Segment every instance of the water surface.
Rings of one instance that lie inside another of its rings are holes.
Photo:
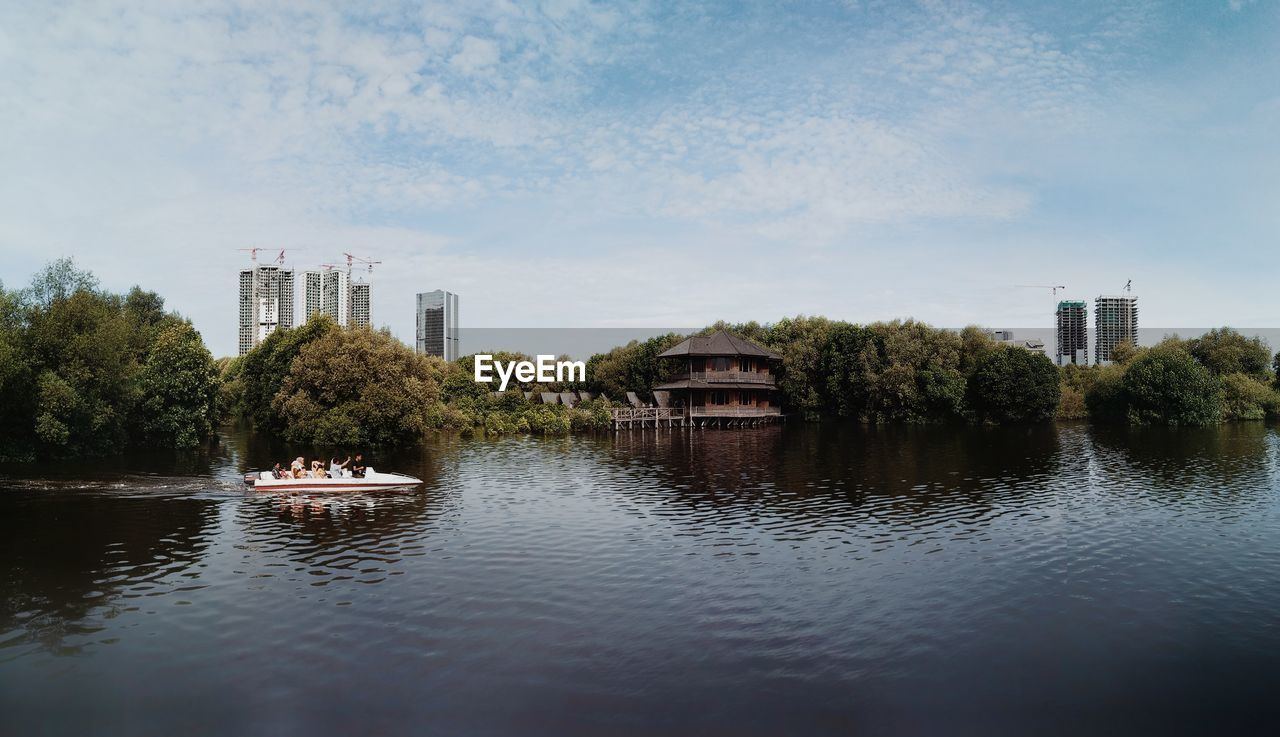
[[[301,453],[233,432],[207,454],[143,456],[41,469],[11,465],[0,472],[0,729],[13,734],[722,734],[1268,734],[1280,671],[1280,484],[1276,429],[1245,424],[1205,430],[1093,430],[1081,424],[1033,429],[791,427],[734,432],[651,432],[563,439],[441,440],[373,462],[426,480],[418,491],[300,497],[245,492],[240,472]]]

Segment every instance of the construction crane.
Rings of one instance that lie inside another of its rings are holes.
[[[235,250],[242,251],[246,251],[250,253],[252,262],[257,263],[257,252],[262,251],[269,250],[264,247],[255,247],[251,248],[240,248]],[[289,250],[301,250],[299,249],[290,249],[286,248],[280,250],[275,262],[280,265],[283,265],[285,261],[285,253]]]
[[[1123,291],[1127,294],[1131,294],[1132,279],[1128,279]]]
[[[1060,285],[1014,285],[1015,287],[1022,288],[1027,288],[1050,289],[1053,295],[1056,297],[1059,290],[1065,290],[1066,286]]]
[[[346,257],[348,275],[351,276],[353,261],[358,261],[367,265],[369,274],[371,274],[374,266],[382,263],[381,261],[373,260],[367,258],[355,256],[349,253],[342,254]]]

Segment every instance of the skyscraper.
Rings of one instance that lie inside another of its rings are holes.
[[[1082,301],[1062,301],[1058,303],[1056,315],[1056,365],[1061,366],[1071,364],[1088,365],[1087,330],[1087,319],[1086,302]]]
[[[1095,356],[1099,363],[1110,362],[1113,349],[1118,345],[1125,342],[1137,346],[1138,314],[1137,297],[1125,295],[1123,296],[1100,296],[1095,299]]]
[[[440,357],[450,361],[458,359],[458,295],[440,289],[435,291],[417,294],[416,325],[416,352]]]
[[[259,265],[240,271],[239,334],[239,354],[243,356],[259,344],[277,327],[292,328],[294,321],[294,271],[277,265]]]
[[[351,292],[350,301],[350,312],[349,325],[356,327],[369,327],[371,323],[370,294],[370,283],[362,282],[351,282],[350,287]]]
[[[370,322],[369,302],[370,284],[363,282],[352,282],[346,272],[331,269],[323,271],[309,271],[305,273],[306,285],[305,317],[309,321],[312,316],[318,313],[327,315],[341,326],[355,325],[368,326]]]

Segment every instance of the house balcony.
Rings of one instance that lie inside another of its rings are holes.
[[[775,376],[770,373],[731,371],[703,371],[701,372],[686,372],[677,376],[675,380],[687,380],[702,381],[708,383],[736,383],[769,384],[775,383]]]

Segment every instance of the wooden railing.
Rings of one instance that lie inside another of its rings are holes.
[[[692,416],[762,417],[782,414],[779,407],[754,407],[732,406],[701,406],[692,408]]]
[[[663,420],[681,419],[685,416],[682,408],[668,408],[648,407],[642,408],[623,407],[611,409],[612,418],[616,421]]]
[[[704,371],[700,372],[687,372],[677,377],[678,380],[698,380],[710,383],[756,383],[765,384],[774,382],[774,375],[767,373],[732,371]]]

